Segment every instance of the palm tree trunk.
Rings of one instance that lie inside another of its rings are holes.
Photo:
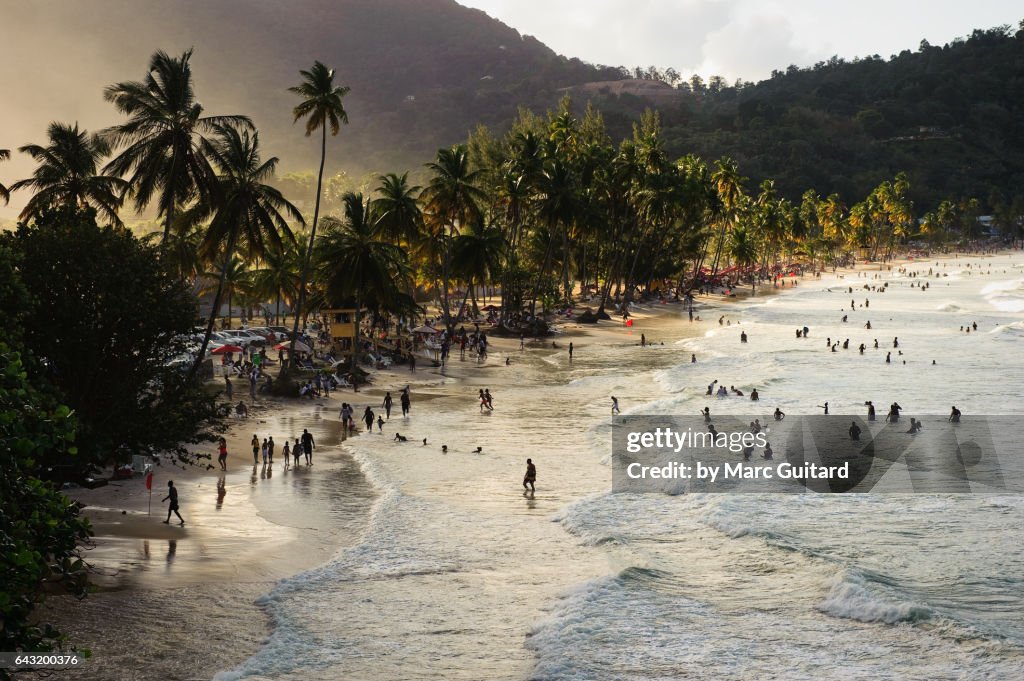
[[[193,379],[196,375],[199,367],[203,362],[221,302],[229,264],[231,257],[226,257],[221,272],[216,293],[202,344],[194,362],[189,372],[189,380]],[[227,251],[227,256],[230,256],[233,252],[237,237],[237,227],[232,229]]]
[[[161,245],[163,245],[167,242],[173,221],[174,215],[174,207],[173,201],[165,217],[165,222],[163,235]]]
[[[298,337],[299,323],[305,302],[307,284],[320,208],[322,184],[322,178],[325,164],[326,150],[326,126],[322,126],[322,132],[321,159],[318,174],[313,223],[308,244],[303,262],[297,306],[294,312],[294,319],[292,336],[289,348],[287,368],[289,372],[293,367],[294,348]],[[285,373],[285,366],[280,372]]]

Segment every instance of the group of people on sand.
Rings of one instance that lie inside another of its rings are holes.
[[[313,453],[315,446],[315,439],[305,428],[303,434],[291,443],[286,439],[281,451],[286,471],[290,466],[299,467],[300,459],[304,454],[306,465],[311,466]],[[272,435],[265,438],[261,442],[258,435],[254,434],[251,441],[254,464],[254,468],[259,465],[261,458],[263,466],[272,466],[274,462],[274,457],[276,446]],[[221,438],[222,469],[226,471],[226,442]]]

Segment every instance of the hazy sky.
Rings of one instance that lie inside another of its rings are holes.
[[[458,0],[461,4],[480,9],[525,34],[533,35],[561,54],[608,65],[674,67],[683,74],[722,75],[729,79],[759,80],[792,63],[803,67],[835,55],[847,58],[877,54],[885,58],[904,49],[916,49],[922,37],[934,44],[943,44],[974,29],[1006,24],[1016,25],[1024,16],[1024,5],[1018,0],[697,0]]]

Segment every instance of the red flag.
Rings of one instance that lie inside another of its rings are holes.
[[[148,490],[152,490],[153,473],[151,470],[147,475],[146,478],[146,487]]]

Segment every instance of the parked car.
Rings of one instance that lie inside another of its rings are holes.
[[[271,344],[278,342],[278,334],[268,327],[250,327],[246,331],[256,334]]]

